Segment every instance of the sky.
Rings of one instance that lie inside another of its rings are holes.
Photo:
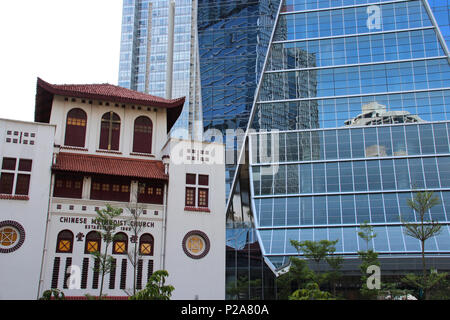
[[[0,6],[0,118],[30,121],[34,121],[34,109],[37,77],[54,84],[73,84],[108,83],[117,85],[120,49],[122,6],[122,0],[15,0],[11,1],[1,0]]]

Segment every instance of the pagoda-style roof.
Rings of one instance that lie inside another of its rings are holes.
[[[39,78],[37,80],[36,100],[35,113],[35,121],[40,122],[49,123],[54,96],[57,95],[66,97],[97,100],[125,104],[130,104],[148,107],[155,107],[167,109],[167,131],[169,131],[181,113],[185,101],[185,97],[174,99],[166,99],[148,94],[109,84],[62,84],[58,85],[49,83]]]
[[[163,161],[155,160],[149,160],[126,158],[112,156],[108,156],[61,152],[56,156],[56,161],[52,168],[53,171],[103,175],[109,175],[136,178],[168,180],[168,175],[165,173]]]

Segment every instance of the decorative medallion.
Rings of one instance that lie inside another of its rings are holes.
[[[183,250],[187,256],[193,259],[200,259],[206,256],[210,249],[210,242],[208,236],[203,232],[198,230],[194,230],[186,234],[183,240],[182,244]]]
[[[18,223],[14,221],[4,221],[0,223],[0,253],[10,253],[17,250],[21,247],[24,242],[25,238],[25,231],[23,227]]]

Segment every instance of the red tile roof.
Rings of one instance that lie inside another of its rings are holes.
[[[83,173],[96,174],[112,175],[137,178],[168,180],[168,175],[165,175],[163,161],[153,160],[146,160],[106,156],[71,153],[60,152],[57,156],[56,163],[51,167],[55,171],[59,171]]]
[[[106,83],[104,84],[60,84],[62,85],[51,84],[39,78],[37,80],[36,102],[35,115],[35,121],[42,122],[49,122],[53,98],[56,95],[77,98],[91,99],[117,103],[134,104],[141,106],[152,107],[156,107],[168,109],[168,127],[172,126],[179,116],[183,107],[185,101],[185,97],[170,100]]]

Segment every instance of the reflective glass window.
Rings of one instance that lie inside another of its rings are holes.
[[[384,209],[382,194],[370,194],[369,197],[370,201],[371,221],[371,222],[376,223],[378,223],[385,222]]]
[[[383,190],[395,190],[396,187],[395,182],[394,165],[394,161],[392,160],[381,160],[380,163],[380,170],[381,168]]]
[[[441,229],[441,233],[436,236],[435,236],[438,248],[441,251],[449,251],[450,249],[450,235],[448,226],[443,226]]]
[[[353,191],[353,179],[352,166],[352,162],[340,162],[339,164],[340,178],[340,184],[341,192],[348,192]]]
[[[369,190],[381,190],[381,183],[380,174],[379,161],[367,161],[367,170],[368,180]]]
[[[300,213],[299,206],[299,198],[297,197],[288,197],[286,200],[286,221],[287,225],[300,225],[300,218],[299,211]]]
[[[341,224],[341,207],[340,196],[328,196],[327,199],[327,206],[328,220],[328,224]]]
[[[313,164],[313,178],[314,192],[317,193],[325,192],[325,165],[322,163],[317,163]]]
[[[416,188],[424,188],[424,178],[422,166],[422,162],[420,158],[410,158],[409,160],[408,158],[409,165],[411,184],[412,189]]]
[[[345,224],[357,223],[356,222],[355,206],[354,199],[354,195],[343,195],[341,196],[342,216],[342,222]]]
[[[355,191],[368,191],[367,180],[366,165],[365,161],[356,161],[354,162],[353,163],[354,181],[354,185]]]
[[[375,250],[375,251],[380,252],[385,252],[389,251],[389,247],[386,227],[375,227],[373,228],[374,232],[378,235],[374,238]]]
[[[278,226],[282,226],[286,225],[286,198],[274,198],[273,223],[273,225]]]
[[[395,193],[385,193],[383,196],[384,200],[384,204],[386,217],[386,221],[389,222],[399,222],[400,220],[400,216],[397,199],[397,194]]]
[[[416,155],[420,154],[420,147],[419,142],[418,129],[416,125],[405,126],[407,145],[408,156],[409,155]]]
[[[400,252],[405,251],[405,247],[403,237],[402,230],[400,226],[388,226],[387,229],[390,248],[390,250],[396,252]]]
[[[434,158],[424,158],[422,159],[423,163],[423,169],[425,173],[425,177],[426,187],[429,188],[439,188],[439,181],[438,176],[437,163],[436,158],[432,157]]]
[[[358,251],[357,229],[352,227],[346,227],[348,228],[343,228],[343,236],[344,252],[354,252]]]
[[[439,174],[441,182],[441,186],[442,188],[446,188],[450,187],[450,157],[439,157],[437,158],[438,164]]]
[[[370,222],[370,214],[369,203],[368,201],[369,199],[367,194],[356,194],[355,197],[355,203],[357,204],[356,208],[356,212],[357,222],[359,224],[366,222]]]
[[[299,178],[300,184],[300,192],[303,193],[311,193],[312,191],[312,187],[311,164],[303,164],[299,166],[300,168],[300,180]]]
[[[339,163],[336,162],[332,163],[326,163],[326,176],[327,188],[327,192],[339,192],[339,175],[338,164]]]
[[[326,197],[324,196],[317,196],[319,197],[314,197],[314,224],[317,225],[326,224],[327,222],[327,208]]]
[[[433,124],[434,137],[436,149],[436,153],[448,153],[449,151],[449,144],[447,134],[446,126],[443,122],[438,124]]]
[[[260,226],[271,226],[273,225],[272,221],[273,205],[273,200],[274,199],[271,198],[267,199],[261,199],[260,219],[259,224],[260,222]]]
[[[301,197],[300,200],[300,224],[303,225],[311,225],[313,222],[313,213],[312,198],[310,197]]]
[[[410,183],[408,166],[407,159],[396,159],[394,160],[395,168],[395,172],[397,185],[397,189],[407,189],[410,187]]]

